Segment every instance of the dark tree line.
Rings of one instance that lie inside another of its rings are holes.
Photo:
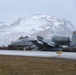
[[[10,45],[6,47],[7,46],[4,46],[0,47],[0,50],[16,50],[16,48]]]
[[[62,51],[65,52],[76,52],[76,47],[65,47],[67,48],[62,48]],[[17,47],[14,47],[10,45],[7,46],[9,47],[2,46],[1,48],[0,46],[0,50],[17,50]],[[18,49],[21,50],[23,49]],[[51,52],[51,49],[50,50]]]
[[[65,47],[67,48],[63,48],[62,51],[65,52],[76,52],[76,47]]]

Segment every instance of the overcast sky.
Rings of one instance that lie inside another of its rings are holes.
[[[4,22],[13,23],[14,22],[19,18],[27,16],[31,16],[35,14],[44,14],[56,17],[57,18],[64,18],[68,20],[70,20],[73,25],[76,25],[76,20],[75,22],[76,18],[76,0],[0,0],[0,22]]]

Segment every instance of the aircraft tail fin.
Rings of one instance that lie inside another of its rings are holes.
[[[71,46],[71,47],[75,47],[76,45],[76,31],[74,31],[72,35]]]
[[[37,38],[39,41],[43,41],[43,37],[39,36],[37,36]]]

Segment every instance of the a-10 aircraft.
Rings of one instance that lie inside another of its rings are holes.
[[[67,36],[57,36],[55,35],[51,38],[53,39],[44,39],[43,37],[39,36],[35,37],[37,38],[26,37],[19,39],[18,40],[11,43],[11,46],[16,47],[14,48],[19,49],[28,50],[26,49],[31,50],[29,49],[34,50],[48,50],[52,51],[56,50],[54,51],[61,50],[63,46],[68,46],[72,47],[76,46],[76,31],[74,31],[72,35],[72,39],[71,39]]]

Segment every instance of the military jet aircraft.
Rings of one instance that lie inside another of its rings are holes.
[[[37,38],[27,37],[20,39],[18,39],[18,40],[11,43],[11,46],[18,48],[16,49],[20,49],[20,48],[24,50],[28,50],[26,49],[31,50],[29,49],[34,50],[49,50],[54,51],[61,50],[63,46],[73,46],[71,47],[76,46],[76,31],[74,31],[72,37],[72,39],[71,39],[67,36],[59,36],[55,35],[51,38],[53,39],[46,39],[40,36],[37,36]]]

